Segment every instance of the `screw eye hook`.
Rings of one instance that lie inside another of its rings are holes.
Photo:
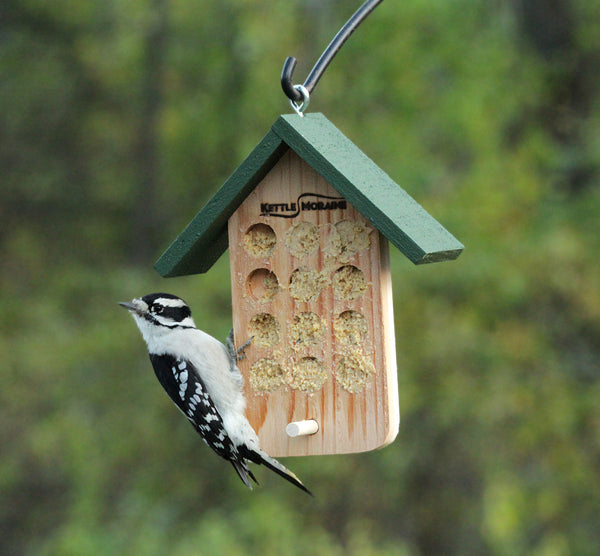
[[[301,117],[303,117],[305,111],[309,104],[310,100],[310,96],[308,90],[302,85],[295,85],[294,88],[296,91],[300,93],[302,101],[300,102],[290,99],[290,103],[295,112]]]

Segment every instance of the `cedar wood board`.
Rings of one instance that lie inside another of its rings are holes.
[[[399,423],[399,409],[388,241],[348,202],[345,209],[300,211],[294,218],[275,217],[271,214],[261,215],[261,204],[295,203],[302,194],[317,194],[340,198],[340,194],[319,174],[290,149],[280,159],[232,215],[228,224],[232,293],[234,334],[238,347],[249,338],[248,324],[254,315],[262,313],[273,315],[280,324],[280,341],[273,347],[261,347],[251,343],[239,365],[244,376],[248,419],[258,435],[263,449],[275,457],[360,452],[379,448],[391,443],[397,434]],[[304,267],[335,272],[334,265],[324,256],[330,229],[342,219],[362,223],[370,228],[370,248],[359,251],[349,263],[363,271],[368,285],[363,295],[354,300],[338,300],[330,287],[324,288],[316,300],[304,302],[294,299],[289,293],[289,277],[294,269]],[[356,393],[347,392],[336,380],[334,371],[342,354],[342,346],[338,345],[333,329],[333,318],[348,309],[357,311],[366,317],[367,335],[361,347],[366,357],[371,359],[375,372],[368,377],[366,385]],[[322,362],[328,376],[323,387],[315,392],[305,392],[284,384],[271,393],[257,392],[250,383],[249,375],[252,365],[261,358],[271,358],[280,363],[285,373],[289,372],[298,360],[309,355]],[[322,342],[296,351],[290,347],[289,327],[294,315],[310,310],[321,316],[325,324]],[[285,243],[286,231],[299,221],[316,224],[320,233],[319,248],[307,256],[298,258],[291,255]],[[256,223],[265,223],[274,230],[277,240],[273,253],[263,257],[251,256],[244,247],[244,237],[248,229]],[[280,292],[267,302],[255,299],[248,288],[248,277],[258,268],[268,269],[278,277]],[[290,438],[284,430],[289,422],[313,418],[319,425],[319,431],[313,435]]]

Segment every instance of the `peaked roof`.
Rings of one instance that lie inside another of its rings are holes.
[[[176,239],[155,264],[155,268],[164,278],[206,272],[228,247],[227,223],[229,218],[287,150],[292,149],[339,192],[393,244],[415,264],[455,259],[463,251],[464,246],[332,124],[322,114],[314,113],[300,117],[294,114],[280,116],[263,139]]]

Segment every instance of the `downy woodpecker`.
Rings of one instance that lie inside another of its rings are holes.
[[[248,462],[264,465],[307,493],[312,494],[294,474],[276,460],[260,449],[258,437],[245,416],[246,402],[243,393],[243,378],[237,366],[238,354],[233,346],[233,340],[230,335],[228,347],[195,326],[189,306],[181,298],[165,293],[154,293],[119,304],[130,311],[147,345],[151,362],[158,380],[172,400],[191,423],[207,445],[223,458],[231,462],[242,481],[252,490],[252,481],[259,484],[248,466]]]

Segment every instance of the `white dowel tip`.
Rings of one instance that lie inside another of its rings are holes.
[[[288,436],[293,437],[309,435],[315,434],[319,430],[319,426],[316,421],[311,419],[312,420],[306,420],[294,422],[289,423],[286,427],[286,432]]]

